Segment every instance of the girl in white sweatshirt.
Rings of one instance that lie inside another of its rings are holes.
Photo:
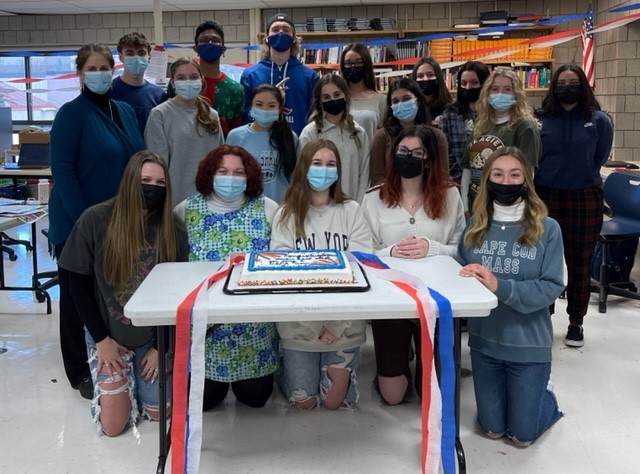
[[[331,141],[319,139],[308,143],[302,150],[282,205],[275,215],[272,230],[271,249],[327,249],[372,251],[371,234],[358,203],[347,197],[342,191],[340,183],[341,173],[340,156],[336,147]],[[277,329],[281,339],[283,366],[278,380],[285,397],[302,409],[311,409],[320,403],[329,409],[336,409],[342,406],[350,406],[358,400],[356,372],[358,364],[359,348],[365,341],[366,321],[321,321],[277,323]]]

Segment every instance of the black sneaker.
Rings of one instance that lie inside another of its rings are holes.
[[[94,388],[93,383],[91,377],[85,377],[82,381],[73,387],[75,389],[79,391],[82,397],[89,400],[93,399],[94,392]]]
[[[583,330],[582,326],[569,325],[568,328],[567,334],[564,340],[564,344],[570,347],[582,347],[584,344],[584,337]]]

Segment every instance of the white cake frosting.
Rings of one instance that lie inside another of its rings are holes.
[[[245,286],[327,284],[353,283],[354,279],[351,267],[343,252],[334,250],[273,250],[275,251],[252,252],[246,254],[238,285]]]

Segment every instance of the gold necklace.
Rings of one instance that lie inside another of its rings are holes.
[[[403,204],[407,206],[410,210],[413,210],[418,204],[423,202],[423,197],[421,196],[416,197],[411,203],[403,197]]]

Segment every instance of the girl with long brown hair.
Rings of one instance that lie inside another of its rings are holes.
[[[343,193],[341,187],[341,159],[337,148],[331,141],[319,139],[308,143],[302,150],[282,206],[275,215],[271,241],[271,249],[292,249],[313,250],[326,249],[371,251],[371,235],[359,205]],[[350,406],[358,400],[356,372],[358,365],[359,346],[365,342],[366,323],[362,321],[316,321],[277,323],[283,354],[283,369],[279,382],[285,397],[301,409],[311,409],[319,403],[330,409],[336,409],[344,405]]]
[[[156,327],[136,327],[124,316],[123,307],[157,262],[185,261],[187,256],[187,241],[183,226],[174,217],[170,200],[171,190],[166,163],[157,155],[148,151],[141,151],[132,156],[124,171],[118,192],[114,198],[89,208],[79,219],[69,237],[59,260],[60,275],[68,281],[75,305],[85,325],[86,346],[94,387],[92,410],[94,420],[107,436],[117,436],[130,424],[135,424],[140,415],[156,421],[159,415],[159,396],[157,383],[159,354],[156,348]]]

